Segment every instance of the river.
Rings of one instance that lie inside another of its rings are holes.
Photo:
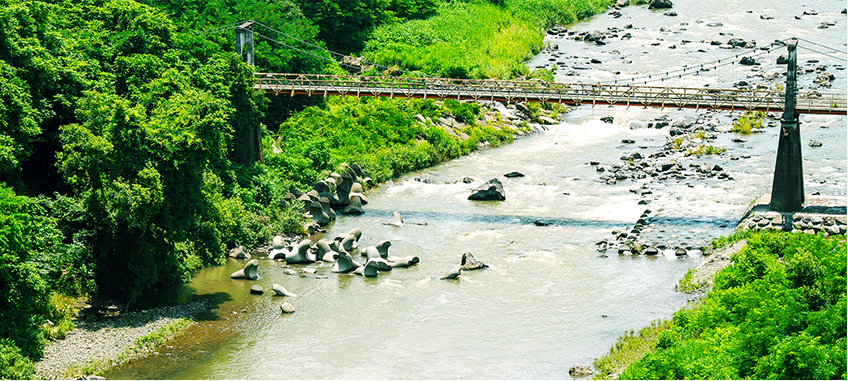
[[[679,163],[719,165],[734,179],[624,180],[610,186],[601,182],[591,159],[609,167],[627,154],[659,152],[668,137],[669,129],[630,129],[633,123],[647,124],[664,115],[673,121],[700,116],[693,110],[590,107],[584,106],[567,113],[561,123],[502,147],[483,151],[385,183],[367,194],[366,214],[356,217],[341,216],[327,228],[327,239],[357,227],[363,231],[360,248],[390,239],[392,256],[418,255],[420,264],[383,273],[373,279],[330,273],[331,265],[290,265],[295,269],[314,268],[315,274],[286,275],[280,265],[262,258],[257,282],[229,279],[229,274],[243,266],[240,260],[199,272],[190,284],[163,292],[161,300],[181,302],[214,295],[219,307],[180,338],[149,356],[126,365],[105,376],[123,379],[569,379],[568,369],[576,363],[588,364],[606,353],[620,335],[669,316],[693,297],[673,290],[679,279],[702,258],[698,249],[679,259],[670,250],[677,247],[694,249],[730,232],[752,201],[770,190],[779,127],[773,126],[733,143],[734,133],[721,133],[711,144],[729,149],[723,155],[679,157]],[[829,46],[844,52],[821,54],[798,48],[801,68],[825,65],[836,77],[829,92],[845,90],[846,19],[843,1],[817,0],[800,2],[719,0],[708,3],[677,1],[674,17],[639,6],[624,7],[619,18],[606,14],[566,27],[577,32],[620,28],[633,36],[628,40],[610,38],[604,47],[551,35],[545,40],[559,48],[541,53],[527,64],[532,67],[558,62],[557,82],[602,81],[660,72],[721,59],[743,52],[710,45],[709,40],[754,39],[760,45],[797,36],[824,46],[800,43],[824,53]],[[801,115],[806,192],[846,197],[846,117]],[[613,238],[612,231],[629,231],[647,209],[653,225],[643,239],[669,248],[660,257],[619,256],[613,247],[606,253],[597,252],[595,242]],[[672,80],[673,85],[728,87],[741,80],[758,81],[748,67],[734,65]],[[496,176],[502,180],[508,198],[502,202],[473,202],[466,199],[475,186]],[[436,279],[458,264],[465,251],[491,266],[450,280]],[[277,282],[299,296],[290,298],[248,294],[249,286],[258,283],[268,290]],[[780,49],[762,59],[759,73],[781,69],[773,62]],[[707,113],[716,124],[729,125],[737,114]],[[408,222],[404,227],[387,226],[395,210]],[[808,91],[817,72],[800,76],[802,91]],[[279,307],[285,299],[297,308],[295,314],[281,315]],[[815,138],[825,144],[813,149],[805,143]],[[632,192],[644,184],[652,192],[642,195]],[[526,177],[503,178],[510,171],[522,172]],[[459,181],[468,175],[477,181],[469,185]],[[835,22],[834,26],[819,30],[821,22]],[[602,116],[613,116],[614,124],[600,121]],[[635,139],[635,144],[621,144],[623,138]],[[593,57],[602,63],[588,64]]]

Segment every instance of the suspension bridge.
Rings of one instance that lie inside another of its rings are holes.
[[[398,97],[427,99],[516,102],[544,102],[571,105],[613,106],[742,111],[782,112],[781,124],[770,205],[773,211],[792,212],[803,209],[804,199],[799,114],[847,115],[848,100],[845,93],[824,94],[817,92],[797,93],[797,54],[798,40],[792,39],[785,43],[788,52],[785,92],[763,89],[699,88],[664,86],[605,84],[566,83],[537,81],[468,80],[446,78],[268,73],[255,73],[254,89],[275,95]],[[258,26],[335,55],[319,46],[300,40],[257,22],[249,21],[237,26],[234,24],[214,30],[234,29],[236,34],[235,52],[244,57],[249,65],[254,65],[254,35],[321,59],[327,58],[255,32],[253,27]]]
[[[409,78],[342,75],[256,73],[255,89],[274,95],[341,96],[401,97],[426,99],[516,102],[543,102],[573,105],[611,106],[702,109],[741,111],[785,112],[786,103],[784,95],[768,90],[722,89],[603,84],[565,83],[534,81],[470,80],[460,80],[445,78]],[[848,100],[844,94],[833,94],[823,95],[814,93],[796,98],[795,112],[801,114],[823,114],[846,115]]]

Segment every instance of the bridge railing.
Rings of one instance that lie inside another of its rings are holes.
[[[784,95],[778,91],[766,89],[724,89],[571,83],[560,83],[531,80],[517,81],[432,78],[416,78],[381,76],[256,73],[256,88],[273,94],[336,95],[431,98],[483,101],[487,100],[561,103],[575,105],[582,104],[707,109],[742,110],[773,112],[782,112],[784,105]],[[846,114],[848,100],[844,95],[811,93],[797,95],[796,113]]]

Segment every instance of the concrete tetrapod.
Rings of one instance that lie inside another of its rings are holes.
[[[376,247],[372,246],[368,246],[361,254],[367,257],[367,261],[375,263],[379,271],[390,271],[392,268],[391,264],[385,259],[382,257]]]
[[[473,270],[486,268],[490,267],[488,265],[476,260],[470,252],[467,252],[463,254],[460,266],[462,270]]]
[[[358,247],[358,241],[361,236],[362,232],[359,228],[354,228],[349,232],[335,237],[335,240],[339,241],[339,248],[344,250],[350,252]]]
[[[319,240],[316,244],[317,254],[316,259],[326,262],[334,262],[337,255],[338,257],[338,253],[330,248],[330,246],[328,242],[324,240]]]
[[[389,256],[388,255],[388,250],[391,245],[391,242],[387,240],[385,240],[378,242],[375,246],[381,258],[388,260]]]
[[[354,270],[354,273],[368,277],[376,277],[378,274],[377,263],[371,260],[370,260],[363,266],[361,266]]]
[[[278,257],[281,259],[285,259],[286,256],[290,251],[285,248],[283,237],[278,235],[273,238],[272,243],[272,249],[268,255],[268,259],[273,260],[277,259]]]
[[[340,176],[340,180],[337,181],[336,194],[336,198],[341,206],[345,206],[351,203],[350,196],[350,190],[353,184],[353,180],[350,174],[346,172],[342,172]]]
[[[342,214],[351,215],[360,215],[364,213],[364,209],[362,207],[362,203],[361,198],[359,194],[352,194],[348,196],[349,204],[342,210]]]
[[[300,242],[292,252],[286,255],[286,261],[289,263],[310,263],[315,262],[315,258],[309,251],[312,245],[312,243],[309,239],[305,239]]]
[[[349,253],[345,251],[342,251],[338,253],[336,261],[331,271],[335,273],[348,273],[354,271],[358,268],[363,266],[361,264],[353,260],[353,259]]]
[[[400,213],[396,211],[394,212],[393,213],[393,218],[391,223],[390,224],[397,227],[402,227],[404,226],[403,219]]]
[[[362,235],[362,233],[361,229],[357,228],[353,228],[347,233],[354,236],[356,241],[359,241]]]
[[[408,267],[415,264],[419,263],[419,258],[416,256],[408,256],[406,257],[389,257],[389,260],[392,267]]]
[[[276,295],[277,296],[279,296],[296,297],[297,295],[286,290],[282,285],[278,284],[273,284],[272,287],[272,291],[274,291]]]
[[[363,205],[367,205],[368,201],[366,197],[364,196],[363,191],[362,185],[360,183],[354,182],[351,187],[350,196],[351,194],[351,196],[355,194],[359,196]]]
[[[237,271],[232,273],[230,277],[234,279],[244,279],[255,280],[260,279],[258,273],[257,268],[259,264],[258,260],[254,259],[246,263],[243,269]]]
[[[321,206],[324,213],[329,217],[330,221],[334,221],[336,219],[336,215],[332,208],[331,208],[329,199],[326,197],[319,197],[319,202]]]
[[[238,247],[231,249],[228,255],[229,257],[237,259],[250,259],[251,255],[247,252],[247,249],[243,246],[238,246]]]
[[[456,266],[449,272],[444,275],[444,276],[440,277],[440,279],[445,280],[452,279],[456,279],[460,274],[461,276],[461,266]]]
[[[324,212],[323,208],[322,203],[318,202],[313,202],[310,206],[309,211],[310,217],[320,225],[322,226],[327,225],[331,221],[328,214]]]

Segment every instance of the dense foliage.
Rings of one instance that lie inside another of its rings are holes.
[[[523,62],[539,51],[543,46],[544,29],[557,24],[565,24],[606,10],[610,0],[504,0],[492,3],[483,1],[442,3],[436,16],[423,20],[414,20],[396,24],[387,24],[376,28],[371,38],[366,43],[363,54],[368,60],[387,66],[396,66],[402,69],[422,72],[428,75],[457,78],[511,78],[527,75],[529,71]]]
[[[731,257],[733,265],[716,274],[714,287],[695,308],[675,312],[670,329],[660,334],[655,343],[655,350],[632,364],[619,377],[624,379],[846,379],[846,245],[844,240],[800,233],[764,232],[748,235],[747,246]]]
[[[432,100],[369,98],[330,98],[324,108],[310,107],[282,124],[273,144],[279,149],[278,153],[266,152],[266,163],[283,172],[286,177],[302,183],[310,182],[345,163],[359,163],[376,182],[385,181],[412,170],[424,168],[469,152],[477,148],[477,144],[486,141],[496,145],[503,141],[511,141],[515,130],[505,123],[495,120],[488,122],[476,119],[481,107],[475,103],[462,103],[451,100],[440,102]],[[442,128],[435,125],[436,118],[448,116],[465,123],[456,130],[469,136],[465,139],[459,139],[450,135]],[[417,113],[431,122],[423,122],[413,117]]]
[[[407,20],[423,18],[433,14],[443,0],[295,0],[302,10],[320,29],[317,37],[326,43],[329,48],[340,53],[349,54],[360,50],[374,27],[381,25],[400,23]]]

